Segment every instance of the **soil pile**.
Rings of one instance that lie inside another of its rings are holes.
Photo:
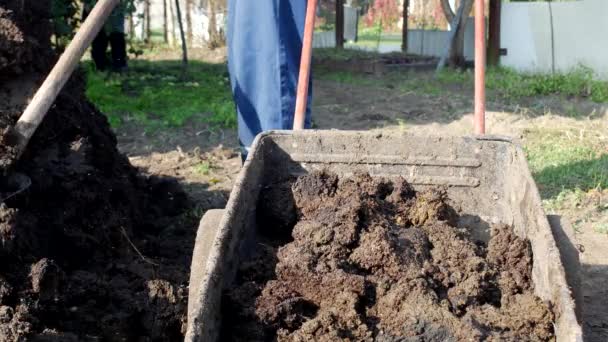
[[[116,149],[116,140],[105,117],[84,97],[84,78],[78,72],[67,84],[31,141],[24,155],[8,172],[21,172],[31,178],[32,184],[26,191],[0,204],[0,341],[42,340],[47,341],[159,341],[180,339],[184,330],[188,274],[195,231],[193,221],[188,229],[180,229],[181,214],[188,205],[187,197],[175,181],[157,178],[143,178]],[[51,48],[50,1],[2,0],[0,4],[0,130],[16,123],[28,100],[44,79],[57,57]],[[0,159],[7,160],[4,152]]]
[[[261,216],[260,231],[264,237],[257,257],[241,264],[234,286],[224,295],[224,339],[234,341],[264,341],[276,339],[280,341],[408,341],[518,340],[549,341],[554,339],[552,322],[554,317],[549,307],[533,294],[531,249],[528,241],[518,237],[505,225],[493,226],[489,244],[473,240],[467,230],[456,228],[457,214],[447,203],[446,192],[438,189],[416,192],[404,181],[394,182],[374,180],[366,174],[340,179],[331,173],[319,172],[297,178],[287,196],[285,183],[273,185],[264,190],[262,197],[266,202],[275,195],[274,203],[289,203],[297,215],[277,214],[269,210]],[[277,239],[276,230],[292,228],[291,238]]]

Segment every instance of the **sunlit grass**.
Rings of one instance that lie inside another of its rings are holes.
[[[129,72],[122,74],[112,74],[96,72],[90,62],[85,66],[87,71],[87,97],[107,115],[112,126],[116,127],[128,120],[134,120],[149,129],[155,129],[165,127],[179,127],[189,120],[198,120],[222,127],[236,127],[236,115],[231,93],[225,64],[213,64],[191,61],[186,72],[182,69],[180,61],[130,61]]]
[[[565,132],[548,129],[537,129],[526,132],[525,149],[531,171],[543,198],[550,207],[558,206],[565,201],[580,202],[589,190],[602,190],[608,188],[608,147],[592,138],[573,138]]]

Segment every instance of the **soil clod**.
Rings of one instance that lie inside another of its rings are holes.
[[[270,255],[268,249],[261,249],[255,258],[243,262],[234,284],[224,295],[223,341],[411,341],[514,340],[552,341],[554,316],[548,305],[535,296],[531,279],[532,255],[529,242],[517,236],[508,225],[494,225],[489,243],[474,240],[467,229],[457,228],[458,214],[449,205],[446,191],[437,187],[416,192],[403,180],[394,182],[377,179],[363,173],[341,178],[328,172],[316,172],[297,178],[290,188],[298,216],[291,228],[291,240],[269,239],[275,253]],[[260,198],[265,202],[274,201],[269,194],[279,194],[278,198],[284,198],[287,184],[273,185],[283,190],[269,192]],[[258,221],[261,232],[275,227],[277,220]],[[255,265],[276,265],[273,271],[257,272]]]

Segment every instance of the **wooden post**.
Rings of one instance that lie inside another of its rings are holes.
[[[335,0],[336,5],[335,12],[336,10],[335,27],[335,31],[336,47],[342,49],[344,46],[344,0]]]
[[[490,0],[489,9],[489,30],[488,37],[489,35],[488,50],[488,65],[497,66],[499,65],[500,57],[500,40],[501,18],[501,0]]]
[[[408,45],[408,16],[409,4],[409,0],[402,0],[404,1],[403,6],[403,17],[402,38],[402,51],[403,53],[407,53]]]

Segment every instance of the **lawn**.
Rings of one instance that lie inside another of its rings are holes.
[[[608,82],[594,78],[591,69],[581,66],[568,72],[551,74],[529,73],[521,73],[509,68],[501,67],[492,67],[487,70],[486,79],[486,88],[502,100],[510,102],[518,101],[524,98],[532,98],[536,96],[544,96],[555,95],[567,98],[585,98],[597,103],[608,103]],[[395,72],[384,75],[380,78],[362,74],[346,73],[329,69],[317,74],[318,78],[340,81],[344,83],[358,85],[376,85],[380,86],[390,84],[405,90],[412,90],[429,91],[436,94],[454,88],[472,88],[474,82],[472,70],[461,70],[445,69],[438,73],[412,74],[408,72]],[[343,49],[323,48],[315,50],[314,57],[326,60],[333,60],[341,62],[350,60],[355,62],[359,59],[370,59],[382,55],[374,52],[354,49]],[[404,55],[397,52],[384,55],[399,56]]]
[[[558,95],[566,97],[577,97],[588,98],[597,103],[608,103],[608,82],[594,79],[592,70],[583,66],[580,66],[568,72],[551,74],[529,73],[521,73],[509,68],[498,67],[487,69],[486,84],[487,89],[497,91],[503,98],[516,100],[526,97],[553,95]],[[437,75],[437,81],[442,84],[473,84],[473,71],[461,71],[445,70]]]
[[[572,131],[560,131],[549,128],[537,129],[526,131],[525,150],[531,171],[548,206],[552,207],[559,206],[564,200],[592,190],[600,190],[608,189],[608,143],[592,136],[580,137],[580,132]]]
[[[129,71],[123,74],[112,74],[95,71],[92,64],[87,62],[85,66],[87,73],[87,96],[107,115],[112,126],[117,127],[128,121],[134,121],[152,130],[167,127],[179,127],[189,120],[198,120],[222,127],[236,127],[236,116],[229,85],[228,77],[225,64],[213,64],[196,61],[191,61],[185,73],[179,61],[154,61],[136,60],[130,62]]]

